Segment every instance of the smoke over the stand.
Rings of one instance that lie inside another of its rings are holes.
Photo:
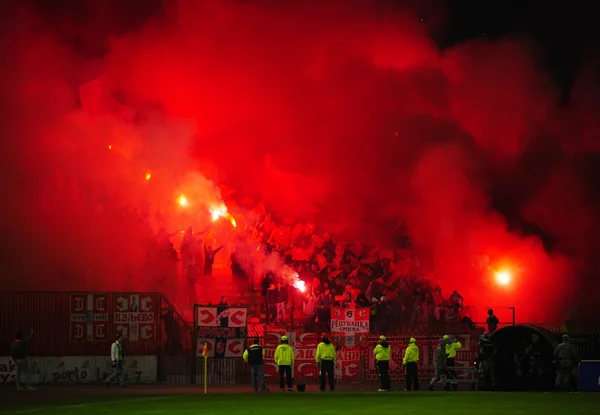
[[[123,213],[118,220],[102,223],[88,209],[77,205],[71,194],[90,188],[100,189],[94,197],[110,197],[135,210],[162,211],[167,218],[182,218],[173,202],[187,185],[181,178],[193,174],[197,195],[207,195],[206,203],[221,197],[216,185],[224,184],[260,197],[277,216],[312,222],[341,239],[393,246],[395,219],[405,222],[416,249],[447,291],[457,288],[472,305],[516,305],[521,318],[532,320],[563,318],[581,282],[580,273],[598,228],[591,204],[590,182],[582,181],[581,152],[597,148],[594,113],[589,109],[589,87],[576,87],[570,107],[556,108],[558,93],[545,73],[537,69],[529,43],[511,39],[490,43],[470,42],[439,54],[415,16],[408,11],[393,19],[364,2],[287,2],[183,1],[169,3],[168,12],[134,33],[112,37],[103,68],[105,87],[123,108],[112,108],[113,115],[92,116],[75,108],[77,92],[72,86],[88,61],[63,44],[42,18],[21,12],[9,36],[2,38],[2,53],[12,63],[1,71],[3,156],[3,263],[6,288],[144,288],[143,278],[117,278],[144,260],[142,227]],[[498,197],[510,206],[510,213],[544,229],[562,250],[547,253],[539,240],[513,229],[495,204]],[[474,261],[487,254],[495,268],[509,268],[515,274],[516,284],[503,291],[474,271]],[[195,227],[206,225],[208,219],[195,217]]]

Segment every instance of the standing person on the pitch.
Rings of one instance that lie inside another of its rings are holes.
[[[556,347],[554,354],[557,361],[556,366],[556,373],[555,386],[557,390],[566,392],[571,390],[573,368],[575,367],[577,358],[575,349],[568,335],[563,335],[562,338],[563,342]]]
[[[410,338],[409,343],[405,351],[403,359],[403,365],[405,369],[406,376],[405,391],[411,391],[413,384],[415,392],[416,391],[420,390],[418,375],[419,347],[416,344],[416,338]]]
[[[20,332],[16,334],[15,339],[11,346],[11,356],[16,366],[16,377],[15,379],[17,390],[23,390],[21,383],[22,376],[26,379],[25,386],[27,390],[35,390],[35,387],[30,385],[31,376],[29,368],[29,346],[32,339],[34,331],[32,329],[28,339],[24,339]]]
[[[111,347],[111,357],[113,372],[105,381],[105,386],[108,388],[113,380],[115,380],[120,383],[122,387],[126,387],[124,369],[124,349],[122,339],[122,337],[119,333]]]
[[[325,392],[327,379],[328,377],[330,390],[334,392],[335,386],[335,380],[334,376],[336,359],[337,355],[334,345],[330,341],[328,337],[324,335],[321,342],[318,344],[316,354],[316,363],[318,368],[320,368],[320,390]]]
[[[262,391],[268,391],[265,384],[264,367],[263,368],[264,349],[259,344],[259,339],[255,338],[251,346],[243,352],[243,360],[250,365],[251,371],[251,381],[255,391],[258,392],[259,384]]]
[[[441,381],[447,385],[448,367],[446,352],[446,340],[442,338],[439,342],[439,344],[435,352],[434,361],[435,372],[434,376],[431,380],[429,388],[430,391],[434,391],[436,381]],[[443,389],[448,390],[446,387]]]
[[[373,353],[375,356],[376,364],[378,371],[380,379],[380,388],[378,391],[382,392],[385,391],[390,391],[391,387],[391,382],[389,370],[389,363],[391,355],[391,348],[387,342],[385,335],[380,335],[378,345],[374,348]]]
[[[280,391],[283,392],[287,381],[288,392],[292,392],[293,381],[292,378],[292,368],[294,364],[294,350],[288,343],[288,336],[282,336],[281,341],[275,351],[274,360],[279,368],[279,381]]]
[[[447,367],[452,368],[455,366],[455,361],[456,355],[458,350],[462,349],[462,345],[453,335],[451,339],[450,336],[445,334],[444,339],[446,341],[446,345],[445,350],[447,358]],[[450,374],[456,381],[457,375],[455,369],[448,369]],[[453,383],[452,388],[457,391],[458,388],[458,383]],[[449,382],[446,386],[446,390],[449,390],[450,385]]]

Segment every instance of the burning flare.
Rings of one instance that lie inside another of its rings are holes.
[[[145,180],[148,181],[151,179],[152,175],[150,172],[147,172],[145,175]]]
[[[225,218],[231,223],[234,228],[238,226],[237,225],[235,219],[228,211],[226,205],[222,203],[223,204],[212,206],[209,210],[213,222],[217,221],[220,218]]]
[[[182,194],[178,197],[177,202],[181,207],[187,207],[189,204],[187,197],[184,195]]]
[[[295,282],[294,280],[293,286],[303,293],[306,291],[306,287],[305,282],[301,280],[298,278]]]
[[[505,286],[510,284],[512,278],[511,277],[510,273],[505,271],[501,271],[503,272],[497,272],[495,276],[496,278],[496,282],[500,285],[501,285]]]
[[[299,274],[291,269],[288,265],[284,265],[280,271],[281,277],[285,280],[291,285],[296,288],[303,293],[306,291],[306,285],[304,281],[299,278]]]

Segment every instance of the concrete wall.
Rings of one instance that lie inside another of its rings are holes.
[[[82,384],[103,382],[112,372],[110,358],[106,356],[70,356],[68,357],[34,357],[30,358],[31,379],[33,383],[60,384]],[[125,373],[128,384],[146,384],[157,383],[157,356],[127,356],[125,360]],[[10,357],[0,357],[0,385],[15,382],[16,366]]]

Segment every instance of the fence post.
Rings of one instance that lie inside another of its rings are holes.
[[[196,384],[197,360],[197,351],[198,319],[198,305],[194,303],[193,312],[193,321],[191,345],[191,353],[190,378],[190,382],[192,385]]]
[[[516,311],[514,306],[512,307],[508,307],[511,309],[512,315],[512,325],[515,325],[516,323]]]

